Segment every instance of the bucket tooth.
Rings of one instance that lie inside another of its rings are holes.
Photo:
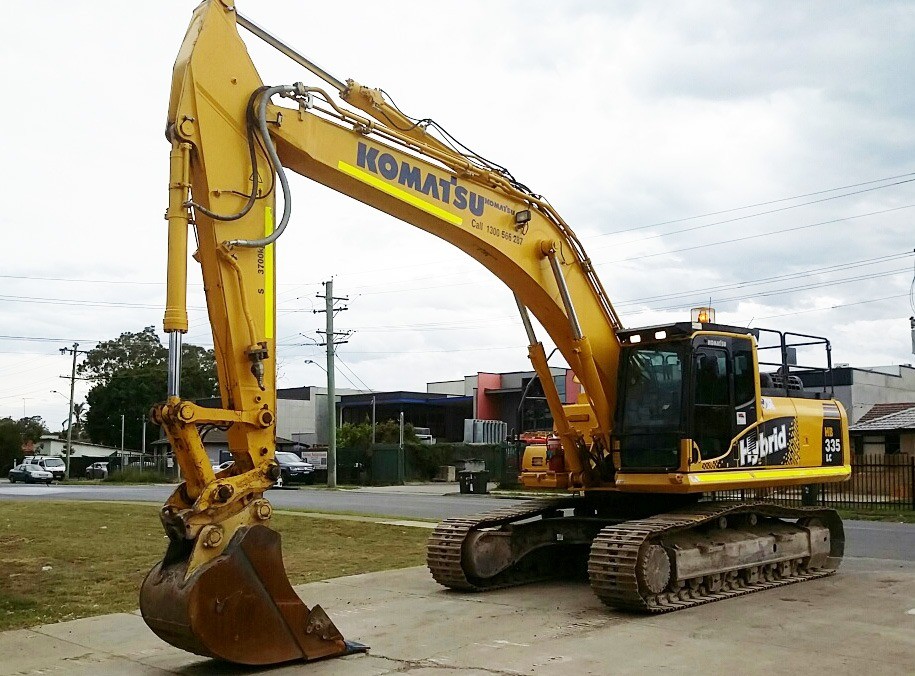
[[[222,554],[187,574],[190,555],[175,557],[168,556],[150,571],[141,588],[140,605],[143,618],[154,633],[171,645],[204,656],[246,665],[268,665],[294,661],[311,661],[366,651],[367,647],[345,641],[343,636],[320,606],[306,607],[295,593],[285,573],[279,534],[263,525],[240,527]]]

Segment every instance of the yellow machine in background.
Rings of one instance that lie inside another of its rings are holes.
[[[275,243],[289,223],[293,203],[285,167],[448,241],[481,263],[513,291],[555,427],[543,456],[551,483],[574,493],[478,516],[442,522],[431,536],[427,560],[434,579],[451,588],[478,591],[550,578],[587,568],[594,592],[609,605],[651,612],[668,611],[832,573],[843,555],[842,523],[831,509],[786,507],[748,500],[699,501],[717,490],[760,489],[843,480],[850,475],[847,419],[827,388],[805,389],[789,357],[793,346],[826,348],[825,384],[829,379],[829,342],[820,338],[718,325],[706,310],[684,323],[624,330],[580,242],[558,213],[505,169],[467,151],[433,122],[405,116],[381,91],[337,80],[219,0],[206,0],[196,9],[174,66],[167,132],[170,143],[168,292],[165,319],[170,351],[168,400],[152,412],[164,428],[185,478],[161,510],[170,545],[162,561],[148,574],[141,591],[141,611],[150,628],[174,646],[246,665],[320,659],[365,648],[345,641],[321,607],[306,607],[286,580],[278,536],[268,525],[273,510],[263,494],[280,473],[274,457],[276,402]],[[216,354],[222,406],[211,410],[180,399],[181,334],[185,333],[188,229],[194,227]],[[301,84],[264,86],[236,29],[240,25],[286,54],[337,92]],[[578,404],[562,404],[530,315],[543,326],[585,390]],[[214,475],[201,441],[202,426],[226,428],[234,465]],[[768,372],[759,368],[762,336],[778,351]],[[282,213],[276,211],[276,193],[283,192]]]
[[[553,434],[548,434],[541,437],[522,438],[522,443],[526,444],[522,455],[521,472],[519,480],[524,488],[535,489],[564,489],[568,487],[568,475],[565,469],[564,455],[559,437]]]

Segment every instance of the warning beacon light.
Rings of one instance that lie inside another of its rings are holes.
[[[696,323],[706,324],[709,323],[715,323],[715,309],[711,307],[699,307],[691,309],[691,322]]]

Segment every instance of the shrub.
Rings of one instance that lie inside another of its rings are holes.
[[[171,479],[161,472],[154,470],[145,470],[138,467],[126,467],[128,468],[115,470],[108,475],[103,481],[114,483],[170,483]]]
[[[405,444],[405,451],[408,480],[430,480],[437,476],[440,466],[452,464],[453,446],[446,444],[425,445],[421,444]]]

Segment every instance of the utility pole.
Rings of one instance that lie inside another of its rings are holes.
[[[126,468],[125,461],[125,415],[121,413],[121,468],[123,472]]]
[[[314,310],[315,313],[326,312],[326,329],[323,333],[326,341],[318,344],[326,346],[327,364],[326,370],[327,376],[327,400],[328,404],[327,426],[328,442],[327,463],[328,473],[327,486],[331,488],[336,487],[336,407],[334,352],[335,345],[347,342],[346,340],[336,340],[337,336],[348,337],[352,332],[334,332],[333,321],[336,312],[345,311],[347,307],[334,307],[335,301],[348,301],[348,297],[333,297],[333,278],[325,283],[325,295],[318,294],[316,297],[325,299],[325,310]]]
[[[371,442],[374,446],[376,439],[376,429],[375,431],[376,423],[376,398],[374,394],[372,397],[372,417],[371,421],[372,427]]]
[[[73,357],[70,381],[70,395],[69,402],[68,425],[66,451],[65,474],[66,479],[70,479],[70,465],[72,438],[72,419],[74,408],[74,400],[76,372],[76,362],[78,354],[86,354],[89,352],[78,350],[79,344],[75,342],[71,348],[60,348],[60,353],[63,355],[71,353]]]

